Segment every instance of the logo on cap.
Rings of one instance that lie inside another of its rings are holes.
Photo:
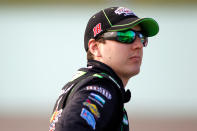
[[[116,9],[115,12],[115,13],[119,15],[124,14],[124,16],[132,15],[137,16],[129,9],[124,7],[120,7]]]
[[[94,37],[102,31],[101,24],[100,22],[99,24],[98,24],[93,28],[94,36]]]

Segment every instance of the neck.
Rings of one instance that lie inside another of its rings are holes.
[[[124,86],[124,88],[125,88],[128,82],[129,78],[125,78],[118,75],[122,81],[122,82]]]
[[[88,60],[88,66],[93,66],[94,70],[97,70],[97,72],[99,68],[99,70],[102,69],[104,71],[113,78],[114,78],[114,79],[120,86],[124,88],[126,85],[128,80],[125,79],[123,84],[123,79],[121,79],[121,77],[115,72],[116,71],[112,69],[114,68],[112,68],[107,64],[101,61],[95,59],[93,60]]]
[[[106,65],[111,68],[114,72],[119,78],[121,80],[124,87],[125,88],[128,82],[128,80],[132,77],[130,75],[126,74],[120,73],[120,71],[115,70],[112,65],[111,67],[110,64],[107,62],[103,61],[103,59],[100,59],[96,57],[94,60],[98,61],[105,64]]]
[[[128,80],[124,80],[126,81],[122,80],[123,82],[124,88],[126,87]]]

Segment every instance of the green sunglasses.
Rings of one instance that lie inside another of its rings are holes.
[[[131,44],[136,40],[137,36],[140,38],[141,42],[142,43],[144,47],[146,47],[148,43],[148,38],[144,36],[141,32],[132,30],[126,30],[128,31],[114,32],[107,32],[102,35],[101,38],[104,38],[106,40],[115,40],[119,42],[127,44]]]

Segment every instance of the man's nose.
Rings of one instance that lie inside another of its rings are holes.
[[[143,44],[138,36],[133,43],[130,45],[132,45],[132,49],[139,49],[143,48]]]

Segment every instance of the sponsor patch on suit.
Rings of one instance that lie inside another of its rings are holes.
[[[100,96],[94,93],[90,93],[90,97],[91,96],[103,104],[105,104],[105,100]]]
[[[86,89],[89,90],[93,90],[98,92],[105,96],[107,99],[111,100],[112,98],[111,93],[107,90],[101,87],[97,86],[87,86]]]
[[[89,125],[93,128],[94,131],[96,128],[96,122],[93,115],[86,109],[84,108],[83,107],[80,115],[88,124]]]
[[[96,118],[99,118],[100,116],[100,112],[99,114],[98,109],[96,105],[91,103],[88,98],[85,103],[84,101],[83,104],[83,105],[87,106],[91,112],[92,113],[94,114]]]
[[[103,108],[103,105],[100,103],[102,102],[100,102],[94,98],[90,96],[88,96],[89,99],[95,102],[100,106]]]

